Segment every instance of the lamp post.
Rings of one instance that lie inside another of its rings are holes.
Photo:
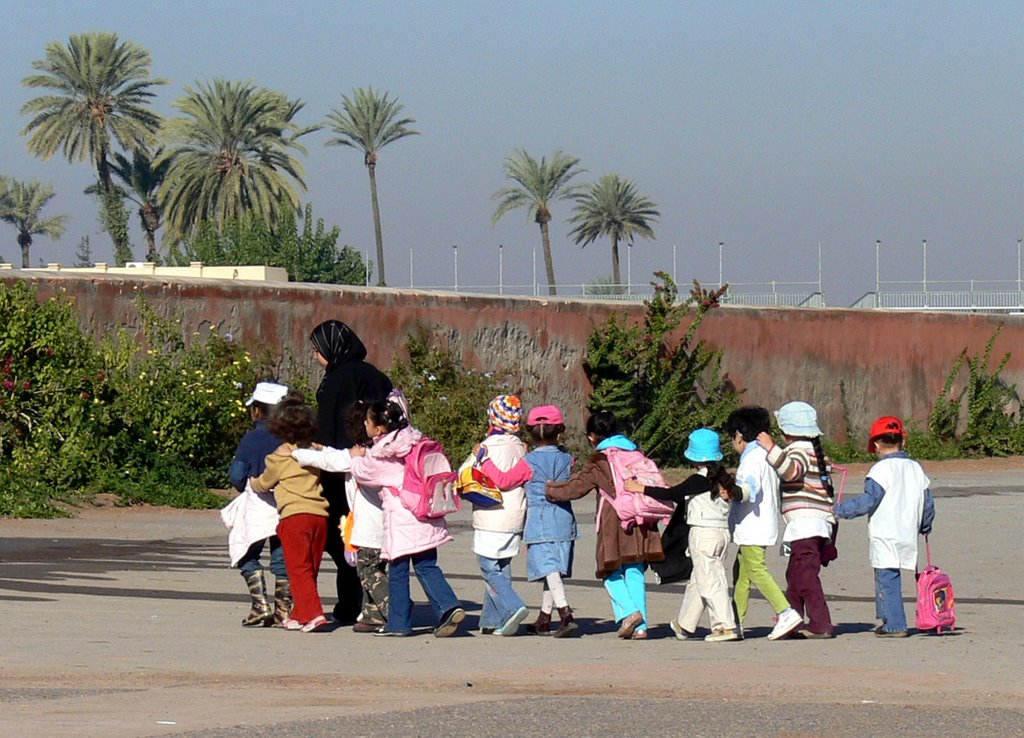
[[[631,240],[627,245],[627,294],[631,296],[631,256],[633,244]]]
[[[1022,238],[1017,238],[1017,288],[1019,294],[1021,291],[1021,254]],[[1020,294],[1017,301],[1020,303]]]
[[[927,240],[922,238],[922,259],[923,275],[922,279],[924,296],[926,305],[927,305]]]
[[[875,296],[876,308],[880,306],[880,281],[879,277],[880,273],[880,247],[881,241],[876,239],[875,244],[875,257],[876,273]]]
[[[499,249],[499,295],[503,295],[503,244],[499,244],[498,251]]]
[[[410,248],[409,257],[409,273],[410,275],[409,280],[410,288],[414,287],[414,252],[412,248]]]
[[[454,291],[457,293],[459,289],[458,276],[458,246],[453,244],[454,260]]]
[[[718,261],[719,281],[718,286],[720,290],[723,285],[723,252],[724,242],[719,240],[718,245]]]

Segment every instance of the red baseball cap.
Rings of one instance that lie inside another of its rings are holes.
[[[898,434],[905,437],[907,435],[900,419],[893,416],[884,416],[877,419],[872,425],[870,431],[868,448],[869,452],[874,453],[876,449],[875,440],[880,437],[893,434]]]
[[[527,426],[535,426],[543,423],[551,425],[565,425],[564,416],[557,406],[553,405],[543,405],[532,408],[529,413],[527,419]]]

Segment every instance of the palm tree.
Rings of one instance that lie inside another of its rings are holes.
[[[26,182],[5,178],[0,183],[0,220],[14,225],[18,232],[17,241],[22,251],[22,268],[30,268],[30,251],[34,236],[41,235],[51,238],[59,238],[65,232],[68,215],[58,215],[43,219],[39,213],[55,195],[52,186],[42,184],[38,181]]]
[[[284,207],[298,211],[300,204],[298,190],[305,191],[302,165],[292,152],[307,153],[298,139],[318,127],[300,128],[293,120],[305,103],[251,83],[217,79],[210,83],[197,83],[196,88],[186,87],[186,95],[173,104],[185,115],[167,121],[164,130],[166,145],[164,153],[152,163],[156,167],[168,165],[158,192],[158,202],[165,216],[166,238],[177,240],[192,235],[199,224],[209,219],[219,228],[227,221],[251,215],[262,219],[272,227],[276,225]]]
[[[363,152],[365,165],[369,175],[378,267],[378,286],[386,286],[386,280],[380,214],[375,171],[379,158],[379,150],[388,144],[401,138],[420,133],[407,127],[416,121],[412,118],[396,119],[404,107],[386,93],[380,94],[370,87],[356,89],[351,98],[343,95],[342,110],[334,109],[328,114],[326,123],[338,137],[328,140],[325,145],[340,145],[352,147]]]
[[[161,213],[157,200],[157,194],[171,164],[171,160],[162,157],[163,149],[158,147],[151,155],[146,149],[140,149],[134,152],[130,160],[122,154],[116,152],[110,165],[111,170],[124,185],[124,195],[138,206],[139,219],[147,240],[147,261],[154,262],[158,259],[155,233],[161,226]]]
[[[21,108],[21,114],[33,116],[20,134],[28,136],[28,148],[33,154],[47,160],[60,149],[69,162],[91,160],[96,168],[102,192],[108,199],[113,192],[109,160],[113,142],[130,152],[153,143],[161,118],[147,107],[155,85],[167,84],[165,80],[150,77],[151,56],[147,50],[130,41],[120,42],[116,33],[89,32],[71,35],[67,46],[55,41],[47,45],[45,59],[32,62],[33,68],[39,72],[22,79],[25,87],[51,90],[50,94],[28,100]],[[128,248],[127,243],[115,243],[115,247]],[[114,236],[115,241],[123,240],[123,236]]]
[[[492,217],[493,225],[509,211],[522,207],[528,207],[528,214],[540,227],[547,279],[550,295],[557,294],[548,224],[552,217],[550,206],[552,202],[573,199],[579,190],[578,186],[569,184],[569,180],[585,170],[578,168],[579,159],[556,149],[549,160],[543,156],[539,162],[521,149],[506,159],[504,166],[505,176],[519,184],[506,187],[495,193],[491,200],[499,203]]]
[[[568,221],[577,225],[569,232],[575,243],[583,247],[601,237],[610,237],[612,244],[612,260],[613,282],[617,291],[622,292],[622,286],[618,245],[623,239],[632,244],[636,234],[648,240],[655,236],[651,223],[657,221],[660,215],[654,202],[647,197],[638,193],[635,184],[632,180],[620,178],[617,174],[609,174],[602,177],[598,182],[590,184],[585,191],[578,196],[573,217]]]

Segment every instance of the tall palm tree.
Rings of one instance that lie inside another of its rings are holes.
[[[651,199],[638,193],[635,183],[616,174],[608,174],[589,186],[578,196],[573,215],[568,222],[576,224],[569,234],[575,243],[584,247],[600,237],[610,237],[612,245],[612,260],[613,282],[617,291],[622,292],[622,286],[618,245],[620,241],[627,240],[631,245],[636,235],[649,239],[656,237],[650,223],[657,222],[660,215]]]
[[[369,87],[356,89],[351,98],[343,95],[342,110],[334,109],[328,114],[326,124],[338,137],[327,141],[325,145],[340,145],[352,147],[363,152],[365,165],[369,175],[378,267],[378,285],[386,286],[384,255],[379,205],[375,172],[379,157],[378,151],[388,144],[401,138],[420,133],[407,127],[416,121],[412,118],[397,119],[404,107],[385,93],[381,94]]]
[[[548,224],[552,217],[550,206],[553,202],[574,199],[580,186],[568,184],[571,179],[585,170],[578,168],[579,159],[556,149],[549,159],[542,157],[538,162],[521,148],[505,160],[504,175],[518,184],[499,189],[492,197],[492,201],[499,203],[491,219],[495,223],[509,211],[522,207],[528,208],[528,214],[540,227],[549,294],[557,294]]]
[[[155,86],[165,84],[166,80],[150,77],[151,55],[146,49],[129,41],[120,42],[116,33],[89,32],[71,35],[66,46],[57,41],[47,45],[44,59],[32,62],[32,67],[40,73],[23,78],[22,84],[27,87],[51,90],[50,94],[31,99],[22,106],[21,114],[32,116],[20,133],[28,137],[28,148],[35,155],[47,160],[60,149],[69,162],[91,160],[96,169],[103,195],[109,196],[113,193],[109,157],[114,141],[128,152],[153,144],[161,118],[148,107]],[[115,243],[115,247],[128,248],[127,243]]]
[[[157,194],[171,164],[171,160],[163,157],[163,148],[158,148],[151,154],[147,149],[137,149],[130,160],[119,152],[114,154],[110,167],[112,171],[122,183],[125,196],[138,206],[139,219],[147,240],[147,261],[155,262],[158,258],[155,233],[161,226],[161,212],[157,199]]]
[[[186,95],[173,104],[184,115],[167,121],[164,128],[166,150],[152,163],[157,167],[169,164],[158,192],[158,202],[165,216],[166,238],[177,240],[192,235],[200,222],[211,221],[219,227],[229,220],[251,215],[263,219],[272,227],[276,225],[284,208],[299,209],[299,190],[305,191],[302,165],[292,152],[307,153],[298,139],[318,127],[300,128],[293,120],[305,103],[251,83],[217,79],[210,83],[197,83],[196,88],[186,87]]]
[[[34,236],[41,235],[51,238],[59,238],[65,232],[68,215],[58,215],[43,219],[39,213],[55,195],[52,186],[43,184],[38,181],[24,182],[5,178],[0,184],[0,220],[14,225],[18,232],[17,241],[22,253],[22,268],[30,268],[30,251]]]

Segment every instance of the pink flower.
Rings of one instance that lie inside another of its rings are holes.
[[[22,388],[23,390],[27,390],[31,389],[31,383],[27,380],[22,382]]]
[[[3,384],[3,388],[6,390],[10,390],[14,389],[15,385],[14,381],[8,380],[4,380]]]

